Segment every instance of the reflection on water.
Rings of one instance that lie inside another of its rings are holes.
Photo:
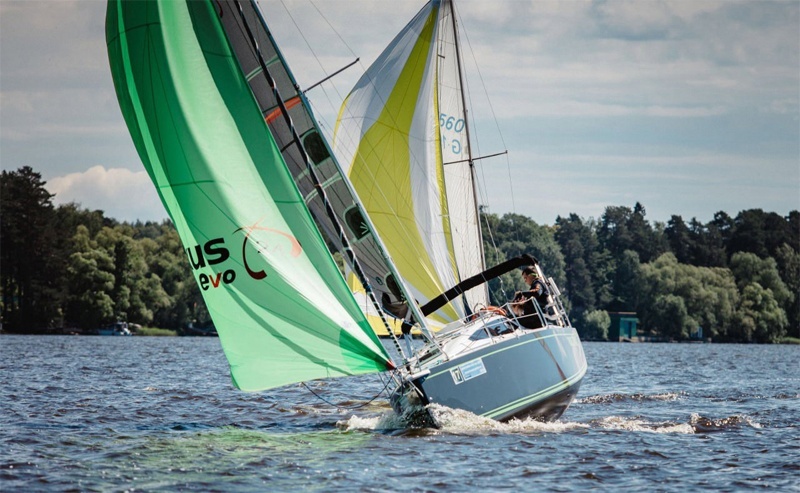
[[[375,375],[314,382],[258,393],[241,393],[232,387],[218,339],[1,336],[0,369],[5,384],[0,389],[0,489],[7,491],[120,490],[324,491],[411,490],[583,489],[589,488],[681,491],[695,489],[797,488],[800,450],[800,378],[797,371],[799,346],[686,345],[675,344],[585,344],[589,370],[575,404],[555,424],[523,419],[501,423],[434,404],[429,410],[439,428],[415,428],[393,413],[384,397],[374,398],[384,390],[384,381]]]

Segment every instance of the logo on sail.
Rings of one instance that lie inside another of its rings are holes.
[[[261,280],[267,277],[267,270],[258,267],[257,258],[268,256],[285,256],[298,257],[302,251],[302,247],[295,237],[285,232],[272,228],[260,226],[260,220],[252,225],[238,228],[233,233],[243,232],[244,236],[241,241],[241,264],[244,268],[247,275],[254,280]],[[226,284],[233,284],[238,276],[235,268],[221,265],[230,259],[232,255],[225,238],[214,238],[201,245],[196,245],[186,249],[192,269],[196,271],[208,267],[212,269],[211,273],[201,272],[198,276],[199,285],[203,291]],[[235,244],[237,240],[230,238],[231,243]],[[214,269],[220,265],[221,270]]]
[[[266,250],[272,255],[284,253],[287,247],[289,248],[288,254],[293,257],[298,257],[303,249],[295,237],[279,230],[260,226],[258,221],[254,225],[242,227],[235,231],[245,231],[245,236],[242,245],[242,258],[244,266],[248,274],[252,278],[258,280],[265,278],[268,274],[263,270],[254,271],[248,262],[247,250],[248,242],[253,245],[257,252],[263,256]],[[267,239],[276,235],[284,241],[277,241],[271,244],[267,244]],[[255,231],[261,231],[267,234],[259,234],[256,239],[252,238]]]

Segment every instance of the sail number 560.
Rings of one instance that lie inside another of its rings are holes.
[[[459,133],[463,130],[465,123],[461,118],[457,119],[453,116],[448,115],[440,112],[440,117],[439,121],[441,126],[447,130],[453,130],[458,133]]]

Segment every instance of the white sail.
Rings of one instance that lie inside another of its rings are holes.
[[[438,47],[438,75],[439,129],[441,137],[442,158],[451,233],[453,239],[454,253],[460,279],[466,279],[481,272],[485,269],[480,229],[480,221],[477,207],[466,111],[464,104],[461,70],[459,58],[455,13],[450,2],[444,2],[441,8]],[[472,308],[488,304],[488,294],[486,284],[466,292],[468,306]]]
[[[347,98],[341,110],[334,139],[334,149],[401,274],[418,303],[424,304],[464,278],[481,271],[480,237],[469,163],[463,162],[443,166],[445,162],[468,160],[468,145],[464,136],[465,118],[461,94],[450,5],[435,1],[426,5],[398,35],[370,67]],[[429,316],[433,322],[446,323],[467,315],[464,303],[459,298]],[[486,302],[485,287],[469,300],[470,305]]]

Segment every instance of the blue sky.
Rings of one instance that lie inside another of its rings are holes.
[[[606,206],[644,204],[650,221],[667,221],[673,213],[707,222],[719,209],[734,215],[743,209],[758,208],[785,214],[800,207],[800,1],[510,1],[498,2],[467,0],[456,3],[467,38],[464,42],[479,155],[509,150],[508,156],[480,161],[481,200],[493,213],[518,212],[546,225],[569,213],[598,218]],[[42,174],[58,203],[73,201],[121,220],[160,219],[167,217],[140,163],[120,113],[109,72],[104,37],[105,1],[0,0],[0,166],[8,171],[28,164]],[[367,66],[421,6],[422,2],[392,1],[260,1],[266,17],[301,86],[306,87],[360,56],[362,62],[309,94],[319,117],[331,129],[340,102]]]

